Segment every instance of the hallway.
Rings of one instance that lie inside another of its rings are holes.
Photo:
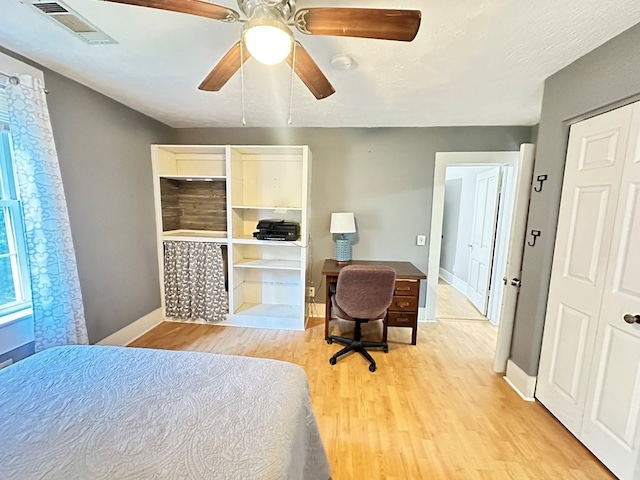
[[[486,317],[479,312],[471,302],[458,290],[441,279],[439,279],[437,294],[436,315],[436,319],[459,320],[469,320],[488,321]]]

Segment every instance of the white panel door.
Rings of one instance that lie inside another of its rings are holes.
[[[497,209],[499,197],[500,177],[500,167],[495,167],[477,175],[472,235],[468,286],[467,291],[467,296],[482,314],[486,316],[490,281],[496,226]]]
[[[548,301],[536,392],[536,396],[576,437],[580,434],[600,309],[603,293],[616,210],[618,187],[624,164],[632,110],[631,105],[575,124],[571,128],[565,170]]]
[[[505,271],[505,277],[508,281],[504,287],[501,302],[499,326],[494,361],[494,371],[499,372],[506,372],[507,361],[510,355],[514,320],[517,301],[518,287],[511,284],[511,280],[520,277],[526,234],[526,228],[535,154],[535,146],[531,144],[522,144],[520,151],[520,160],[518,164],[515,198],[512,216]]]
[[[639,453],[640,405],[640,103],[634,106],[630,139],[620,186],[609,265],[604,284],[604,292],[596,339],[591,378],[587,395],[587,401],[580,439],[591,451],[621,479],[640,479]],[[638,319],[638,323],[626,323]]]

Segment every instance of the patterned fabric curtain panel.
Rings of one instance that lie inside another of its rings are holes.
[[[15,82],[10,82],[6,87],[6,100],[9,114],[15,169],[22,207],[30,275],[33,309],[35,350],[39,351],[53,346],[88,343],[84,309],[64,191],[43,84],[41,80],[22,74]]]
[[[195,320],[200,319],[210,323],[222,321],[227,311],[227,299],[222,251],[220,244],[211,242],[164,241],[164,276],[166,315],[180,319]]]

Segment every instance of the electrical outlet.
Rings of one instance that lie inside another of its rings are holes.
[[[417,235],[416,243],[418,246],[422,246],[426,245],[426,235]]]
[[[312,287],[306,287],[306,296],[309,297],[315,297],[315,287],[311,286]]]

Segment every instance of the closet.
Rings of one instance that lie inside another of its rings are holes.
[[[640,103],[635,103],[575,124],[571,127],[566,163],[536,392],[536,397],[548,409],[617,476],[623,480],[640,478],[640,205]]]
[[[308,215],[311,155],[307,146],[166,145],[152,145],[153,176],[162,308],[165,320],[176,321],[215,322],[225,325],[304,330],[307,318],[305,290],[309,260],[309,240]],[[259,240],[253,237],[258,221],[268,219],[284,220],[300,224],[300,238],[295,241]],[[184,275],[192,275],[191,266],[198,262],[198,275],[185,281]],[[195,312],[180,306],[191,303],[197,308]],[[213,244],[213,248],[203,248],[203,244]],[[224,283],[223,293],[216,290]],[[203,302],[207,305],[197,305],[193,302]],[[223,304],[214,304],[223,298]]]

